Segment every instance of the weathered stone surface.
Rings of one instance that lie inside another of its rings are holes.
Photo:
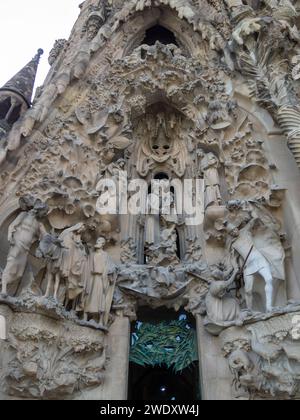
[[[49,399],[58,398],[62,399],[71,398],[78,390],[98,386],[103,383],[105,375],[104,369],[106,360],[105,337],[104,333],[93,329],[79,326],[67,321],[61,322],[42,315],[30,313],[16,313],[11,312],[7,321],[7,338],[0,342],[1,362],[1,392],[3,396],[34,399]]]

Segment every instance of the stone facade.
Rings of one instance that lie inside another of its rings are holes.
[[[127,399],[130,340],[130,326],[140,307],[184,309],[196,318],[203,400],[276,399],[299,399],[300,393],[300,181],[300,115],[299,94],[300,38],[299,27],[300,5],[299,0],[220,0],[85,0],[69,40],[57,40],[49,58],[51,70],[28,110],[22,110],[18,119],[0,138],[0,268],[1,278],[0,311],[0,399]],[[132,205],[138,187],[145,192],[138,196],[144,210],[148,210],[153,180],[160,180],[162,188],[172,184],[167,199],[170,213],[164,213],[159,199],[156,211],[129,212],[122,193],[127,192]],[[104,203],[119,204],[117,212],[102,212]],[[188,197],[194,205],[194,212],[189,213],[185,205]],[[195,180],[196,189],[185,187]],[[167,39],[165,30],[173,40]]]

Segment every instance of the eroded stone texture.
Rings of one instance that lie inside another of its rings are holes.
[[[11,312],[7,327],[7,337],[5,341],[1,341],[1,390],[2,396],[33,399],[69,399],[81,388],[89,388],[98,386],[103,383],[105,375],[104,368],[106,359],[105,338],[103,332],[75,325],[71,322],[61,322],[39,314],[27,313],[15,313]]]
[[[130,324],[140,307],[184,309],[196,317],[197,323],[203,399],[299,399],[300,218],[299,67],[299,5],[297,1],[183,0],[86,0],[68,41],[58,40],[50,54],[51,69],[33,104],[0,139],[0,247],[1,287],[0,324],[1,397],[5,399],[126,399],[130,340]],[[126,195],[132,200],[137,190],[127,185],[134,179],[145,193],[139,197],[144,211],[138,214],[128,213]],[[153,179],[160,180],[163,192],[172,183],[166,200],[151,201]],[[188,180],[198,181],[196,189],[187,189],[183,201],[181,187]],[[104,213],[101,209],[104,202],[118,203],[118,211]],[[194,205],[194,214],[181,207],[189,198]],[[156,31],[157,24],[169,31],[169,40]],[[154,39],[149,39],[149,28],[154,28]]]

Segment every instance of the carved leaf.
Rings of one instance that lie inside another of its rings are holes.
[[[108,119],[108,114],[107,110],[102,110],[98,112],[97,112],[92,115],[92,122],[90,126],[87,131],[88,134],[94,134],[104,127]]]
[[[225,121],[215,124],[211,125],[211,128],[215,130],[221,130],[230,126],[231,124],[231,122],[229,121]]]
[[[109,126],[106,132],[106,135],[108,139],[111,139],[115,137],[120,135],[122,132],[122,126],[121,126],[118,124],[109,124]]]
[[[75,110],[75,114],[78,120],[81,124],[85,126],[87,122],[86,115],[84,111],[79,107]]]
[[[121,136],[117,136],[113,138],[107,143],[113,145],[114,147],[115,148],[119,150],[124,150],[130,146],[131,142],[127,137]]]
[[[107,110],[102,110],[90,115],[90,120],[89,118],[86,114],[84,110],[83,111],[80,107],[75,110],[78,121],[85,127],[87,134],[94,134],[104,127],[107,122],[108,118],[108,114]]]

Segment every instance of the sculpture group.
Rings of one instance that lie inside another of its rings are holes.
[[[9,251],[6,266],[2,274],[2,295],[6,295],[9,289],[12,294],[20,294],[22,290],[22,278],[25,272],[29,254],[37,242],[36,257],[44,261],[43,279],[40,292],[46,299],[53,298],[55,302],[76,313],[85,321],[93,320],[100,325],[108,325],[117,285],[128,292],[138,291],[146,296],[151,297],[153,293],[157,298],[170,296],[179,292],[184,294],[192,282],[205,282],[208,286],[205,302],[208,322],[219,326],[240,325],[250,313],[261,311],[272,313],[277,295],[278,282],[285,281],[285,255],[277,222],[271,215],[265,212],[259,203],[238,201],[227,203],[227,218],[215,222],[216,228],[222,232],[226,249],[223,260],[216,266],[211,267],[204,262],[201,244],[192,240],[184,258],[178,253],[178,239],[179,217],[174,213],[170,216],[157,214],[158,224],[146,223],[145,262],[137,265],[135,244],[129,238],[124,249],[122,263],[117,265],[105,249],[106,241],[105,237],[99,237],[92,248],[82,239],[87,227],[81,222],[56,234],[47,232],[45,225],[48,210],[45,204],[31,197],[25,197],[20,200],[21,212],[8,228]],[[265,294],[260,298],[265,301],[264,308],[256,309],[253,304],[256,286],[259,282],[264,285]],[[158,228],[157,233],[148,230]],[[199,303],[204,297],[199,295]],[[235,220],[235,225],[230,219]]]
[[[93,320],[100,325],[107,325],[109,318],[117,276],[117,268],[104,248],[106,244],[106,239],[101,237],[97,241],[93,249],[89,250],[82,240],[82,235],[85,231],[85,225],[80,223],[63,231],[59,236],[47,233],[44,223],[48,209],[40,200],[35,200],[31,197],[25,197],[20,203],[23,210],[9,228],[8,238],[10,247],[6,266],[2,274],[2,294],[6,295],[9,288],[17,285],[19,290],[26,267],[29,253],[35,242],[39,244],[35,255],[45,262],[44,278],[46,283],[45,298],[52,298],[58,303],[64,304],[67,309],[83,314],[84,320]]]

